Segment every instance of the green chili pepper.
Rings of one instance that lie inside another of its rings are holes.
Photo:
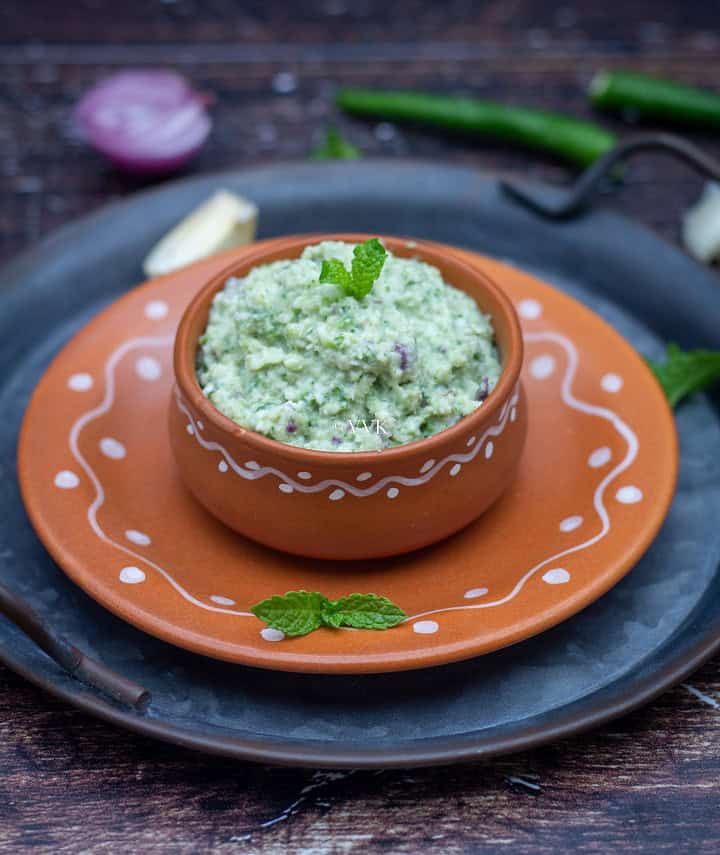
[[[615,144],[616,138],[612,133],[599,126],[563,115],[527,108],[473,99],[406,91],[386,91],[345,89],[338,92],[337,103],[342,109],[358,115],[380,117],[393,120],[407,120],[486,135],[549,151],[581,165],[587,165],[603,154]]]
[[[711,126],[720,126],[720,95],[688,86],[634,72],[614,71],[601,71],[593,77],[589,89],[589,96],[593,104],[602,108],[634,111],[640,115],[654,116],[675,122]]]

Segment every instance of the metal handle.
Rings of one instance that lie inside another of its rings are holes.
[[[720,181],[720,163],[687,140],[670,134],[659,133],[637,136],[617,144],[585,170],[569,189],[545,186],[535,186],[513,181],[501,180],[500,184],[503,191],[512,198],[544,217],[552,219],[563,219],[575,216],[585,207],[604,179],[613,173],[617,165],[641,152],[650,151],[666,152],[682,160],[702,175],[716,181]]]
[[[61,636],[54,633],[28,603],[0,583],[0,613],[6,617],[53,660],[71,675],[82,682],[141,712],[145,712],[151,701],[151,694],[147,689],[116,673],[101,663],[89,657]]]

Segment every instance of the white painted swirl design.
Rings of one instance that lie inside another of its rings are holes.
[[[184,401],[176,393],[176,402],[179,409],[188,419],[188,432],[204,450],[219,453],[229,468],[242,478],[249,480],[254,480],[268,476],[274,476],[280,480],[280,489],[284,492],[316,493],[332,489],[329,499],[334,500],[340,499],[346,492],[358,497],[370,496],[393,484],[397,484],[407,487],[415,487],[426,483],[436,476],[447,464],[453,464],[459,468],[450,474],[458,474],[460,464],[468,463],[473,460],[490,437],[497,437],[502,434],[508,422],[512,408],[518,404],[519,393],[516,387],[511,399],[504,404],[501,410],[498,422],[486,430],[480,439],[469,452],[452,454],[433,464],[430,468],[422,467],[421,475],[413,478],[399,475],[387,476],[364,488],[340,480],[328,479],[312,484],[295,480],[290,475],[272,467],[262,467],[255,461],[248,462],[244,467],[235,460],[227,450],[219,443],[207,440],[197,428],[197,422]],[[492,455],[492,443],[489,442],[485,454],[486,459]],[[398,493],[392,493],[391,498],[395,497]],[[311,473],[303,472],[302,477]]]
[[[95,491],[95,496],[87,512],[87,518],[90,526],[99,539],[140,563],[151,568],[163,577],[181,596],[194,605],[209,611],[241,616],[254,617],[251,613],[212,606],[196,598],[174,579],[172,575],[153,561],[107,535],[98,522],[97,515],[105,500],[105,491],[95,472],[79,449],[79,436],[86,426],[109,412],[115,400],[115,371],[122,358],[134,350],[145,348],[168,348],[172,346],[173,337],[147,337],[129,340],[115,350],[106,363],[104,372],[105,384],[105,393],[101,403],[81,416],[73,425],[70,432],[69,443],[71,452],[89,479]],[[137,582],[140,576],[133,576],[133,583]],[[126,580],[129,575],[124,570]]]
[[[527,571],[506,596],[498,599],[431,610],[407,617],[406,623],[440,613],[498,607],[514,599],[532,577],[548,565],[555,564],[562,558],[589,548],[604,538],[610,530],[611,524],[604,500],[607,489],[636,459],[639,446],[637,436],[625,422],[613,411],[581,401],[573,395],[572,388],[579,364],[577,349],[567,337],[555,332],[524,333],[525,342],[552,342],[563,349],[567,358],[567,365],[561,387],[562,400],[569,408],[606,420],[627,443],[627,451],[621,462],[604,477],[594,492],[593,502],[602,527],[596,535],[543,560]],[[177,582],[170,573],[148,558],[107,535],[98,522],[97,515],[105,500],[105,491],[97,475],[79,449],[79,437],[85,427],[110,411],[115,400],[115,373],[118,365],[129,352],[150,348],[171,348],[173,337],[144,337],[129,340],[117,348],[109,357],[104,367],[105,393],[101,403],[81,416],[72,426],[69,437],[70,451],[94,487],[95,496],[87,511],[88,523],[99,539],[157,573],[178,593],[191,604],[208,611],[244,617],[253,617],[252,613],[208,604],[198,599]],[[372,495],[394,483],[404,486],[416,486],[427,482],[447,465],[468,463],[484,448],[486,456],[490,437],[498,437],[503,431],[518,399],[517,391],[501,412],[499,422],[487,430],[468,452],[450,455],[438,462],[430,461],[423,466],[420,477],[388,476],[365,488],[339,481],[327,480],[312,484],[298,482],[284,472],[249,461],[244,468],[236,463],[221,445],[206,440],[186,406],[178,399],[177,404],[188,418],[193,429],[191,435],[208,451],[218,452],[221,456],[218,467],[222,472],[230,468],[242,477],[251,480],[273,475],[293,491],[308,493],[331,489],[335,492],[342,490],[357,496]],[[421,622],[419,632],[429,632],[430,624],[437,625],[432,621]],[[214,603],[230,602],[229,598],[213,596]],[[302,472],[303,481],[309,473]],[[139,579],[139,575],[134,573],[133,580]],[[558,581],[558,572],[552,579]]]
[[[565,352],[567,359],[567,367],[561,384],[561,394],[563,402],[570,408],[608,421],[627,443],[627,451],[621,462],[604,477],[594,492],[593,503],[601,523],[601,529],[596,535],[543,560],[527,571],[505,597],[472,605],[465,605],[431,610],[414,615],[407,620],[414,620],[436,614],[455,611],[490,608],[502,605],[514,599],[520,592],[528,581],[542,569],[564,557],[587,549],[602,540],[610,530],[611,524],[604,500],[606,491],[610,484],[632,465],[637,456],[639,445],[637,435],[616,413],[604,407],[595,406],[579,400],[572,394],[572,385],[576,375],[579,362],[577,350],[572,342],[562,334],[551,332],[540,332],[536,333],[524,333],[524,341],[529,342],[549,341],[559,345]]]

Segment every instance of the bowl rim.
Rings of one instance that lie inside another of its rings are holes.
[[[459,256],[448,252],[432,242],[408,237],[349,232],[290,235],[278,237],[258,248],[246,253],[216,274],[202,286],[184,310],[176,331],[173,349],[173,365],[176,384],[183,396],[215,429],[247,443],[258,451],[293,459],[308,466],[363,467],[377,464],[381,454],[383,461],[398,461],[421,452],[431,455],[441,446],[460,438],[473,425],[480,425],[493,418],[511,396],[519,380],[523,362],[524,348],[519,318],[511,301],[491,277]],[[305,448],[273,439],[241,425],[222,413],[203,393],[196,376],[195,361],[197,342],[192,340],[189,330],[196,315],[240,268],[247,269],[266,263],[265,259],[283,249],[292,260],[307,246],[326,241],[359,243],[377,236],[390,251],[412,248],[422,260],[441,269],[445,282],[448,278],[442,268],[446,262],[473,279],[494,298],[504,315],[509,329],[509,346],[498,382],[483,404],[448,427],[430,436],[382,449],[367,451],[326,451]]]

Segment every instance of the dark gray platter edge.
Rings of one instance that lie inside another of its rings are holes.
[[[590,729],[637,708],[679,682],[720,649],[720,617],[705,609],[688,617],[684,625],[657,650],[654,657],[612,683],[568,706],[494,728],[491,734],[482,730],[451,737],[405,742],[399,750],[383,749],[376,752],[351,744],[258,738],[257,734],[230,735],[225,732],[198,734],[197,729],[186,728],[129,712],[90,693],[82,685],[66,679],[50,680],[38,669],[29,668],[22,658],[0,649],[0,661],[49,693],[95,716],[135,732],[194,749],[250,760],[290,765],[365,768],[433,765],[496,755],[527,749]],[[107,207],[60,230],[36,249],[26,253],[2,270],[2,280],[19,285],[8,294],[10,305],[21,296],[23,280],[41,265],[51,260],[55,251],[66,240],[128,206],[135,205],[139,198],[148,203],[178,189],[186,191],[189,197],[201,197],[208,187],[223,183],[223,175],[184,180]],[[679,274],[692,275],[699,283],[680,313],[698,311],[703,299],[719,300],[714,278],[644,227],[612,213],[599,212],[589,215],[604,227],[602,240],[616,241],[621,232],[628,241],[654,250],[659,256],[658,263],[673,263]],[[649,309],[664,335],[683,341],[682,320],[666,303],[662,311],[656,307],[660,300]],[[371,168],[395,169],[453,169],[419,163],[375,162]],[[700,324],[698,344],[718,344],[709,316],[706,325]],[[268,178],[283,169],[309,169],[304,165],[267,167]],[[227,181],[244,173],[229,173]],[[148,246],[156,236],[148,232]],[[634,309],[632,295],[625,301]],[[715,591],[707,590],[706,600]],[[533,216],[523,213],[517,219]]]
[[[489,758],[528,750],[590,731],[643,706],[684,680],[720,650],[720,626],[715,625],[699,638],[696,644],[676,655],[659,670],[653,671],[641,680],[629,681],[625,688],[612,683],[614,691],[602,690],[565,709],[561,715],[553,712],[551,722],[546,715],[522,721],[521,733],[500,734],[488,739],[481,730],[469,736],[405,743],[401,751],[395,752],[384,749],[373,752],[364,749],[360,752],[351,744],[302,743],[259,739],[254,733],[243,737],[204,734],[198,737],[190,730],[124,710],[88,693],[81,685],[69,689],[52,682],[0,650],[0,662],[52,696],[104,721],[144,736],[158,739],[192,750],[249,761],[286,766],[339,769],[368,769],[436,766]]]

